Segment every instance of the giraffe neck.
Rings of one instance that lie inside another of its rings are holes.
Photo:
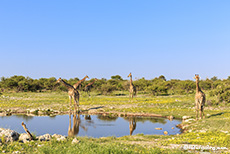
[[[130,85],[132,85],[132,76],[130,76]]]
[[[61,80],[61,81],[68,90],[72,89],[74,88],[63,80]]]
[[[93,81],[88,85],[92,85],[96,80],[93,80],[95,81]]]
[[[80,79],[80,83],[86,80],[87,76],[85,76],[81,81]]]
[[[196,91],[197,93],[202,90],[200,88],[199,85],[199,80],[196,80]]]
[[[87,85],[85,86],[87,87],[91,86],[96,80],[93,81]]]

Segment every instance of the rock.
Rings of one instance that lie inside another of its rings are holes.
[[[6,116],[6,113],[5,112],[1,112],[0,115],[1,116]]]
[[[173,120],[175,118],[171,115],[169,116],[168,117],[169,120]]]
[[[90,109],[88,112],[88,114],[97,113],[97,109]]]
[[[45,113],[39,110],[38,113],[38,115],[43,115]]]
[[[14,112],[21,113],[25,113],[28,112],[24,109],[18,109]]]
[[[72,142],[72,144],[76,144],[80,142],[80,141],[75,138],[74,138]]]
[[[38,116],[35,114],[29,113],[25,115],[30,116],[32,117],[33,116]]]
[[[32,109],[28,112],[33,113],[39,112],[38,111],[38,109]]]
[[[162,130],[162,128],[154,128],[157,130]]]
[[[183,116],[182,119],[183,121],[187,119],[191,118],[191,116]]]
[[[184,121],[184,122],[188,122],[192,120],[195,120],[193,119],[187,119],[185,120]]]
[[[56,138],[57,141],[62,141],[66,140],[66,137],[62,135],[56,134],[52,135],[52,138]]]
[[[17,141],[19,138],[19,133],[18,133],[15,131],[8,129],[0,128],[0,137],[4,136],[5,142],[10,142]]]
[[[51,135],[49,134],[44,134],[46,135],[39,136],[38,139],[40,141],[50,141],[51,139]]]
[[[30,141],[30,137],[27,135],[29,134],[23,133],[21,135],[20,133],[19,140],[19,141],[23,141],[21,142],[25,143]]]

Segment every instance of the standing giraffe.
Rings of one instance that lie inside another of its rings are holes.
[[[85,90],[88,94],[90,97],[90,93],[89,93],[91,89],[94,82],[98,80],[96,77],[93,81],[85,86]]]
[[[60,82],[64,84],[64,86],[68,89],[68,93],[70,102],[69,104],[71,109],[72,99],[74,100],[75,109],[76,111],[76,107],[77,105],[79,111],[79,92],[71,85],[65,82],[63,79],[59,78],[57,81],[57,83],[61,83]]]
[[[133,99],[133,95],[137,96],[136,95],[136,88],[133,84],[132,81],[132,74],[131,73],[127,76],[130,77],[130,83],[129,96],[130,97]]]
[[[196,82],[196,89],[195,100],[196,116],[196,120],[198,120],[198,109],[200,113],[200,119],[205,118],[204,111],[205,100],[205,96],[204,92],[202,92],[199,86],[199,78],[200,78],[198,74],[195,74],[194,80],[195,78]],[[203,113],[203,118],[202,116]]]
[[[72,86],[76,89],[80,89],[81,87],[81,83],[85,81],[87,77],[88,79],[90,78],[86,75],[82,80],[80,80],[75,84]]]

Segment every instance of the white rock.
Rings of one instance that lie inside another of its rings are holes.
[[[97,109],[92,109],[87,112],[90,114],[98,112],[97,111]]]
[[[30,113],[33,113],[39,110],[36,109],[32,109],[31,108]]]
[[[51,135],[49,134],[45,134],[43,135],[38,137],[38,140],[41,141],[50,141],[51,139]]]
[[[23,133],[21,135],[20,133],[19,140],[19,141],[23,141],[23,143],[29,142],[30,141],[30,137],[27,135],[29,134]]]
[[[8,129],[0,128],[0,137],[4,136],[4,138],[6,142],[10,142],[17,141],[19,138],[19,133],[18,133],[15,131]]]
[[[80,141],[75,138],[74,138],[72,142],[72,144],[76,144],[80,142]]]
[[[184,116],[183,115],[182,120],[185,120],[191,118],[191,116]]]
[[[56,138],[57,141],[62,141],[66,140],[66,137],[62,135],[56,134],[52,135],[53,138]]]
[[[2,112],[1,111],[0,116],[6,116],[6,113]]]

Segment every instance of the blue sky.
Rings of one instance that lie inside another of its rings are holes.
[[[216,76],[221,79],[230,76],[230,19],[230,0],[194,0],[190,1],[186,0],[101,0],[70,0],[66,1],[58,0],[42,0],[36,1],[22,0],[18,1],[14,0],[1,0],[0,5],[0,76],[9,77],[15,75],[21,75],[36,78],[60,77],[68,79],[77,77],[82,78],[87,74],[91,78],[109,78],[113,75],[121,75],[125,80],[131,71],[134,78],[142,78],[151,79],[164,74],[167,79],[192,79],[195,73],[200,74],[201,78],[211,77]]]

